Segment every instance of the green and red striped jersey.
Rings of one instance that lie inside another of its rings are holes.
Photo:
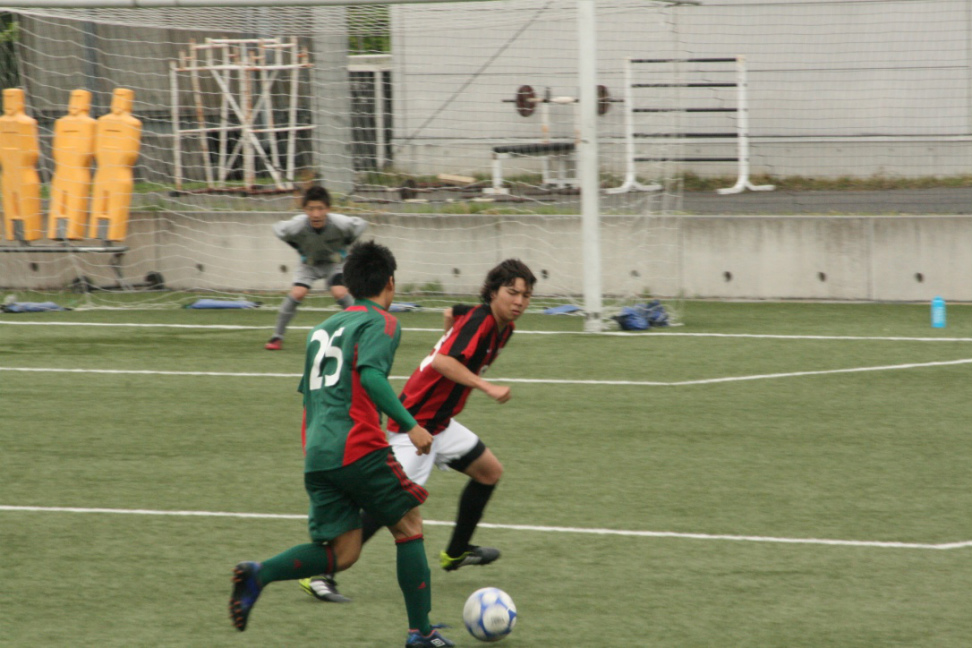
[[[382,428],[378,409],[361,384],[360,370],[370,366],[388,376],[401,338],[401,329],[397,320],[374,302],[358,299],[355,304],[318,325],[308,334],[304,372],[299,389],[303,396],[305,415],[305,472],[335,469],[349,464],[375,450],[389,446]]]

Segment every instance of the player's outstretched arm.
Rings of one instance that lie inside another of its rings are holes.
[[[496,385],[482,378],[471,371],[456,358],[439,353],[434,356],[431,366],[446,378],[461,385],[478,389],[499,403],[506,403],[511,397],[511,387]]]

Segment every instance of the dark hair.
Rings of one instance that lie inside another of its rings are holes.
[[[371,298],[380,295],[390,278],[394,276],[397,265],[393,253],[386,247],[372,241],[357,243],[351,250],[344,263],[343,274],[344,284],[352,295],[357,298]]]
[[[536,278],[526,264],[518,259],[507,259],[489,271],[482,287],[480,295],[482,302],[487,305],[491,303],[493,294],[503,286],[512,286],[517,278],[522,278],[531,291],[536,282]]]
[[[318,186],[313,186],[308,188],[303,197],[302,202],[302,207],[306,207],[307,204],[312,201],[319,201],[324,203],[327,207],[331,207],[331,200],[329,192],[324,187]]]

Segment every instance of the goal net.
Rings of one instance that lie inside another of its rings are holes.
[[[582,263],[581,211],[577,167],[579,120],[577,13],[573,0],[314,6],[124,9],[9,9],[2,14],[4,87],[24,89],[25,114],[37,122],[42,237],[26,242],[5,227],[0,285],[6,291],[69,291],[63,298],[75,307],[180,305],[199,296],[278,303],[289,287],[299,257],[272,234],[271,224],[300,212],[299,195],[309,185],[322,184],[333,194],[335,212],[359,216],[370,222],[366,235],[390,246],[399,258],[400,299],[436,306],[476,292],[486,272],[503,258],[520,257],[536,272],[538,304],[579,304],[585,273],[598,271]],[[624,182],[625,168],[624,60],[631,55],[675,56],[675,42],[662,4],[599,1],[598,93],[603,289],[606,301],[678,295],[675,223],[667,218],[677,196],[673,172],[662,162],[638,169],[660,190],[607,193]],[[131,115],[140,122],[126,236],[122,240],[102,241],[88,223],[82,237],[65,238],[52,222],[53,182],[81,157],[57,156],[57,121],[68,115],[73,90],[89,90],[90,119],[109,114],[118,87],[133,91]]]
[[[831,0],[705,4],[609,0],[596,2],[596,51],[582,53],[577,0],[521,0],[330,5],[169,8],[42,8],[40,0],[0,9],[0,77],[4,88],[21,90],[25,118],[36,120],[35,201],[8,202],[9,169],[4,169],[5,208],[0,257],[0,288],[6,292],[65,291],[66,306],[176,306],[201,295],[279,303],[291,282],[298,256],[271,233],[271,224],[299,212],[298,194],[308,185],[321,183],[333,193],[335,211],[365,218],[371,236],[396,251],[403,300],[438,306],[475,293],[486,271],[502,259],[519,256],[537,273],[539,304],[582,305],[586,279],[598,272],[604,304],[616,306],[663,297],[677,310],[680,297],[720,296],[724,267],[710,267],[708,249],[746,254],[730,240],[712,240],[698,214],[741,214],[757,194],[784,215],[803,209],[800,191],[773,190],[782,178],[841,181],[945,178],[968,182],[972,83],[968,62],[968,0],[840,2]],[[128,199],[125,236],[106,235],[93,201],[80,235],[51,221],[72,190],[87,196],[91,163],[56,137],[75,90],[87,90],[90,119],[109,115],[117,90],[131,90],[131,117],[139,122],[131,188],[110,193]],[[585,263],[580,191],[581,56],[596,60],[600,264]],[[851,191],[817,213],[883,214],[887,210]],[[24,147],[0,147],[10,168],[29,157]],[[37,212],[40,236],[22,240],[30,209]],[[28,129],[18,117],[1,128]]]

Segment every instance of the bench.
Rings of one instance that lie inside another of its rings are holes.
[[[493,146],[492,179],[492,186],[483,190],[488,194],[508,194],[509,190],[503,186],[502,160],[514,157],[533,156],[542,157],[542,185],[559,189],[578,186],[577,179],[571,176],[574,166],[574,156],[576,145],[572,142],[550,142]]]

